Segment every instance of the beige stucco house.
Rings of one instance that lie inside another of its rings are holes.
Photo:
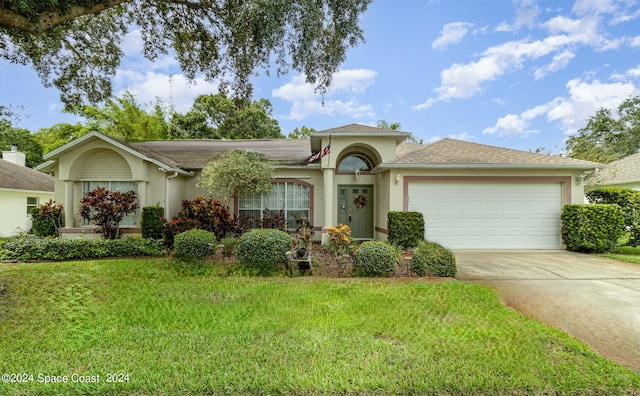
[[[11,151],[3,151],[0,161],[0,237],[12,236],[20,232],[28,232],[31,228],[31,209],[54,198],[54,180],[51,176],[25,166],[25,154],[18,151],[17,146],[12,146]]]
[[[165,209],[167,217],[175,216],[182,200],[206,194],[196,188],[199,173],[204,166],[225,151],[233,149],[250,150],[262,153],[274,162],[274,187],[269,197],[260,197],[243,194],[226,203],[236,215],[260,215],[262,209],[283,210],[293,226],[293,214],[306,214],[317,231],[318,238],[325,235],[328,226],[344,223],[352,227],[352,236],[359,239],[387,239],[387,212],[392,211],[421,211],[426,219],[426,238],[455,249],[557,249],[561,248],[559,212],[565,203],[583,203],[584,193],[582,174],[601,166],[591,162],[538,154],[449,139],[443,139],[427,146],[406,142],[409,133],[352,124],[313,133],[309,139],[160,141],[127,143],[93,132],[47,154],[40,169],[55,176],[56,199],[67,207],[64,233],[71,235],[89,231],[76,213],[82,193],[101,185],[112,189],[135,190],[141,206],[161,204]],[[125,221],[131,232],[139,232],[140,218],[139,213]],[[329,146],[328,153],[314,162],[307,162],[313,153],[321,152]]]

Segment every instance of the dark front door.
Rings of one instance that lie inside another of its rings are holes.
[[[338,185],[338,222],[347,225],[351,228],[351,237],[355,239],[373,239],[373,185]]]

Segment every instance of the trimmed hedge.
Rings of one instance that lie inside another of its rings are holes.
[[[379,241],[368,241],[361,244],[355,252],[353,260],[353,265],[356,275],[361,276],[389,276],[396,271],[398,262],[400,257],[397,249],[387,243]]]
[[[186,231],[175,236],[174,245],[174,255],[179,258],[194,259],[205,257],[215,252],[216,248],[216,238],[214,233],[204,230],[195,229]]]
[[[640,245],[640,191],[636,191],[628,188],[605,187],[596,189],[587,192],[586,195],[590,202],[598,204],[617,204],[622,208],[624,221],[623,230],[630,232],[629,245],[634,246]]]
[[[424,240],[425,228],[425,224],[423,214],[419,212],[406,212],[390,211],[388,214],[388,240],[390,244],[399,246],[405,249],[417,247],[420,241]]]
[[[24,235],[7,239],[0,247],[0,260],[18,260],[22,261],[39,260],[51,260],[55,261],[62,260],[91,259],[114,257],[157,256],[163,256],[167,254],[167,249],[159,242],[155,240],[130,237],[112,240],[104,239],[88,239],[78,238],[74,239],[42,238],[32,235]]]
[[[283,231],[272,229],[255,229],[245,233],[240,237],[236,250],[236,256],[238,260],[248,266],[259,269],[272,267],[274,269],[280,264],[287,262],[286,252],[292,249],[292,239],[290,235]]]
[[[413,272],[420,276],[428,275],[442,277],[455,277],[457,274],[456,259],[452,252],[441,245],[434,242],[422,241],[418,245],[414,252],[411,264],[411,268]]]
[[[164,215],[164,208],[159,206],[149,206],[142,209],[142,216],[141,229],[143,238],[162,239],[163,237],[163,229],[165,224]]]
[[[623,211],[618,205],[610,204],[571,204],[564,206],[561,217],[562,223],[562,238],[566,246],[567,250],[580,252],[597,253],[608,251],[615,246],[623,231],[624,218]]]

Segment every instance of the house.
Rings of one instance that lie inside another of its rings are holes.
[[[21,231],[28,232],[31,228],[31,219],[30,210],[35,207],[54,198],[54,177],[25,166],[25,154],[18,151],[17,145],[12,145],[11,151],[3,151],[0,161],[0,218],[0,238],[14,235]]]
[[[616,161],[612,162],[604,169],[600,169],[588,176],[586,180],[588,188],[603,187],[609,187],[630,188],[634,190],[640,190],[640,153],[636,153]]]
[[[407,143],[410,133],[352,124],[312,133],[310,139],[298,140],[272,139],[240,140],[157,141],[125,143],[93,131],[45,155],[46,162],[38,168],[55,176],[56,200],[73,209],[65,212],[65,235],[74,235],[91,230],[84,227],[77,210],[82,194],[100,185],[115,190],[135,190],[142,207],[160,203],[169,218],[176,214],[182,201],[206,193],[195,188],[201,168],[224,152],[231,149],[250,150],[262,153],[274,162],[274,186],[270,195],[263,197],[241,194],[227,203],[235,215],[260,215],[263,208],[283,211],[292,226],[294,215],[306,215],[317,231],[316,236],[325,238],[328,226],[344,223],[350,225],[354,239],[387,239],[387,212],[392,211],[419,211],[424,214],[428,239],[456,249],[561,249],[560,220],[561,206],[570,203],[582,203],[584,198],[583,173],[602,166],[592,162],[526,152],[449,139],[444,139],[428,145]],[[124,226],[139,233],[140,213],[127,218]],[[308,164],[310,155],[323,151],[327,154]]]

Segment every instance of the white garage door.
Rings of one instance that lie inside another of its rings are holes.
[[[425,233],[428,240],[436,242],[453,249],[560,249],[561,185],[558,183],[409,183],[409,210],[422,212],[425,219]]]

